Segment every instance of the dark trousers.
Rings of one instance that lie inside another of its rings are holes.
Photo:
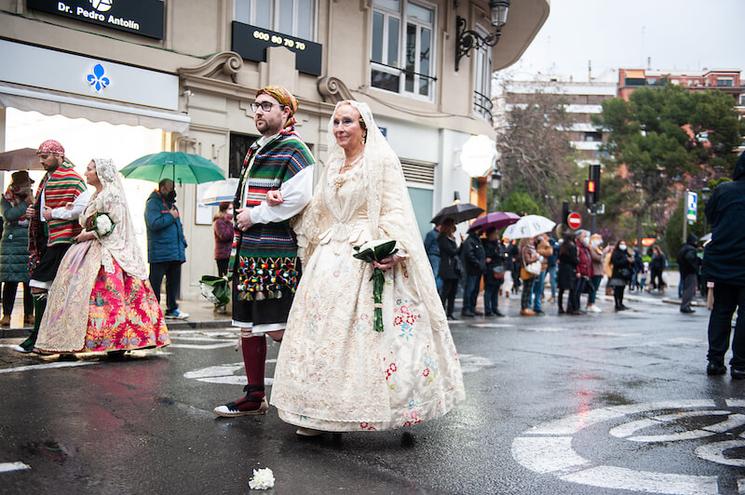
[[[167,262],[150,263],[150,273],[149,280],[157,299],[160,303],[160,294],[163,277],[165,276],[166,280],[166,312],[172,312],[178,309],[177,299],[179,295],[182,262],[178,261],[171,261]]]
[[[11,315],[13,310],[16,295],[19,282],[4,282],[2,290],[2,306],[4,315]],[[28,283],[23,283],[23,296],[24,316],[28,316],[33,315],[33,302],[30,289]]]
[[[682,280],[683,286],[683,291],[681,301],[680,310],[685,310],[686,311],[691,309],[691,303],[695,294],[697,287],[697,277],[695,273],[684,276],[686,277]]]
[[[521,295],[521,310],[528,309],[530,306],[531,295],[533,288],[533,284],[535,280],[535,276],[530,278],[522,281],[523,285],[523,289]]]
[[[479,285],[481,278],[481,274],[477,274],[475,275],[467,275],[465,285],[463,300],[463,305],[462,312],[475,312],[479,289]]]
[[[729,348],[732,316],[737,308],[737,316],[732,343],[733,356],[730,362],[731,367],[741,370],[745,370],[745,287],[735,286],[716,282],[714,288],[714,302],[709,321],[708,332],[709,349],[707,356],[708,360],[717,363],[723,363],[725,354]]]
[[[458,286],[458,279],[443,279],[443,284],[440,293],[441,300],[447,316],[453,316],[455,298]]]
[[[568,311],[579,311],[581,306],[581,294],[583,293],[586,281],[585,277],[577,277],[575,283],[574,290],[570,292]]]
[[[623,300],[625,288],[625,285],[622,285],[613,287],[614,291],[614,295],[615,307],[617,309],[623,307]]]
[[[486,315],[495,313],[498,311],[499,295],[499,291],[504,280],[493,279],[493,276],[490,271],[489,275],[485,275],[485,279],[488,277],[492,277],[492,279],[485,280],[484,300],[484,312]]]
[[[660,270],[651,270],[651,285],[653,289],[662,290],[664,282],[662,276],[663,272]]]
[[[218,276],[223,277],[227,275],[229,264],[229,259],[215,259],[216,262],[218,270]]]

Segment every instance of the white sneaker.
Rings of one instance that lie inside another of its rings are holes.
[[[166,312],[164,316],[167,319],[179,319],[183,320],[188,319],[189,315],[190,314],[180,311],[180,309],[177,309],[172,312]]]
[[[601,313],[602,311],[598,306],[594,305],[593,306],[589,306],[587,309],[588,312],[597,313]]]

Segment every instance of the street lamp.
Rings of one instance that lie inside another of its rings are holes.
[[[491,188],[495,190],[499,188],[501,184],[502,176],[501,172],[497,169],[495,169],[492,173],[490,178],[490,182]]]
[[[459,61],[463,56],[467,56],[472,48],[480,49],[486,46],[491,47],[495,46],[498,42],[501,36],[501,29],[506,23],[511,0],[490,0],[489,2],[491,25],[495,28],[493,32],[485,37],[473,30],[466,29],[466,19],[459,16],[456,17],[456,49],[455,70],[459,71]]]

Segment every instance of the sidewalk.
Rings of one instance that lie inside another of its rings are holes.
[[[231,326],[231,319],[229,314],[213,314],[213,305],[205,300],[187,300],[179,302],[179,309],[191,316],[186,320],[167,319],[166,324],[169,330],[188,330],[212,328],[223,328]],[[23,310],[22,299],[16,301],[11,319],[11,326],[8,328],[0,328],[0,339],[7,338],[11,338],[26,337],[32,328],[23,326]],[[162,308],[165,313],[165,307]]]

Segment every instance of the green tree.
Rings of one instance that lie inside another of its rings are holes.
[[[609,138],[605,149],[609,156],[604,161],[606,169],[624,182],[614,197],[606,198],[617,201],[610,205],[604,200],[617,217],[632,216],[636,222],[635,235],[641,239],[645,218],[661,234],[666,227],[669,203],[684,189],[699,190],[710,179],[723,176],[732,170],[737,157],[730,151],[737,146],[742,131],[731,96],[718,91],[705,91],[693,93],[676,85],[664,84],[654,88],[641,88],[633,92],[628,102],[618,98],[603,101],[603,111],[594,121],[609,131]]]
[[[508,211],[516,213],[520,215],[529,214],[544,214],[544,208],[535,201],[532,195],[525,192],[517,191],[513,191],[502,201],[500,209],[504,211]]]

